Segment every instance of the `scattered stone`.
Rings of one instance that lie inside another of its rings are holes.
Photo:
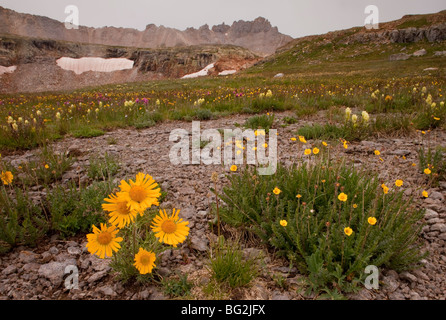
[[[290,300],[290,299],[289,295],[285,292],[283,293],[279,291],[274,291],[272,294],[271,300]]]
[[[413,53],[413,56],[418,57],[426,55],[427,51],[425,49],[421,49],[416,51]]]
[[[397,53],[399,54],[394,54],[389,57],[389,60],[392,61],[408,60],[411,56],[410,54],[402,53]]]
[[[438,218],[438,213],[431,209],[427,209],[425,210],[425,214],[424,216],[426,220],[429,220],[433,218]]]
[[[284,77],[284,74],[283,73],[279,73],[275,75],[274,78],[280,78]]]
[[[96,290],[106,296],[110,296],[113,297],[117,295],[115,291],[114,291],[112,287],[108,286],[104,286],[99,288]]]
[[[102,279],[103,278],[107,275],[107,272],[105,271],[101,271],[103,272],[97,272],[93,274],[93,275],[89,277],[87,281],[89,282],[87,283],[93,283],[97,281]]]
[[[68,249],[67,250],[70,255],[80,255],[81,253],[81,249],[78,247],[68,247]]]
[[[446,224],[442,223],[438,223],[431,226],[431,231],[440,231],[440,233],[446,233]]]
[[[38,255],[30,251],[21,251],[19,255],[19,258],[20,262],[25,263],[30,263],[35,261],[38,257]]]
[[[401,279],[406,280],[410,282],[415,282],[417,281],[417,277],[406,271],[401,273],[399,274],[401,275],[399,275]]]
[[[152,293],[148,290],[145,290],[139,293],[139,299],[144,300],[148,300],[151,294]]]
[[[57,255],[59,253],[59,249],[56,248],[58,247],[53,247],[55,246],[51,247],[48,251],[49,253],[53,255]]]
[[[195,236],[192,236],[191,239],[191,248],[201,252],[206,252],[208,249],[208,241],[207,239]]]
[[[40,266],[38,271],[39,275],[44,277],[51,281],[52,284],[57,287],[57,286],[61,284],[65,271],[66,266],[71,265],[76,265],[76,261],[70,260],[63,262],[51,262]]]
[[[17,267],[14,265],[9,265],[9,266],[5,268],[2,272],[2,274],[7,275],[5,276],[9,276],[9,275],[17,272]]]

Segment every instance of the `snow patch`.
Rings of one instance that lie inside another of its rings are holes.
[[[77,59],[67,57],[63,57],[57,60],[57,65],[63,69],[66,70],[75,72],[77,74],[81,74],[85,72],[91,71],[100,72],[110,72],[124,70],[133,68],[134,61],[128,59],[122,58],[113,58],[107,59],[96,57],[85,57]]]
[[[225,70],[221,72],[220,71],[219,75],[222,76],[234,74],[238,71],[236,70]]]
[[[204,76],[207,76],[211,68],[212,69],[214,67],[214,63],[211,64],[207,66],[203,69],[195,73],[186,75],[182,77],[182,79],[193,78]]]
[[[6,67],[0,65],[0,75],[2,75],[6,73],[13,73],[16,69],[18,67],[14,66]]]

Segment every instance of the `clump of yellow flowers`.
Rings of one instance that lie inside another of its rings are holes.
[[[102,259],[113,256],[113,252],[118,252],[121,248],[120,244],[124,239],[118,236],[119,230],[131,225],[135,225],[137,217],[145,215],[145,211],[153,206],[158,206],[161,194],[159,186],[151,176],[140,172],[136,176],[135,180],[130,179],[129,181],[122,180],[118,192],[109,196],[102,205],[103,210],[109,213],[109,225],[102,223],[99,228],[93,225],[93,233],[87,234],[87,248],[90,253],[98,256]],[[158,215],[153,219],[150,228],[159,242],[175,247],[179,244],[185,241],[189,233],[188,222],[178,217],[180,210],[173,209],[171,216],[164,210],[160,210]],[[155,266],[156,254],[150,250],[140,247],[138,252],[134,251],[134,267],[142,274],[151,273]],[[132,246],[136,246],[136,241],[134,238]]]

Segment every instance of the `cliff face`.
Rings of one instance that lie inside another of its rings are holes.
[[[262,59],[247,49],[230,45],[206,45],[157,49],[139,49],[132,47],[116,47],[31,38],[12,36],[0,36],[0,66],[7,68],[14,68],[13,72],[5,72],[0,75],[0,93],[49,91],[58,90],[68,90],[97,85],[151,80],[155,79],[178,78],[198,71],[213,63],[217,65],[212,74],[227,70],[240,70],[250,66]],[[61,57],[65,57],[77,59],[86,57],[111,58],[123,58],[133,61],[133,69],[108,72],[98,72],[90,71],[79,74],[65,70],[58,66],[57,62]]]
[[[198,29],[189,28],[184,31],[151,24],[146,26],[144,31],[128,28],[105,27],[101,28],[93,28],[80,26],[79,29],[66,29],[64,23],[45,17],[24,14],[0,7],[0,34],[10,34],[28,37],[103,45],[145,48],[159,48],[211,44],[229,44],[241,46],[261,55],[268,55],[274,53],[277,48],[292,40],[290,36],[281,34],[276,27],[272,27],[269,21],[260,17],[251,22],[241,21],[235,22],[230,26],[224,24],[211,27],[205,25]]]

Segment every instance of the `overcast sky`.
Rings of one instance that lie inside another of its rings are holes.
[[[295,37],[317,34],[364,25],[364,21],[367,15],[363,12],[367,5],[373,4],[379,8],[380,21],[384,22],[397,19],[406,14],[434,13],[446,9],[446,0],[312,0],[141,0],[0,0],[0,5],[17,11],[45,16],[64,22],[67,15],[64,11],[67,5],[76,5],[79,9],[79,25],[98,27],[104,26],[129,27],[143,30],[147,24],[163,25],[183,30],[189,27],[197,28],[206,23],[210,26],[224,22],[229,25],[238,20],[252,20],[259,16],[265,17],[283,33]]]

